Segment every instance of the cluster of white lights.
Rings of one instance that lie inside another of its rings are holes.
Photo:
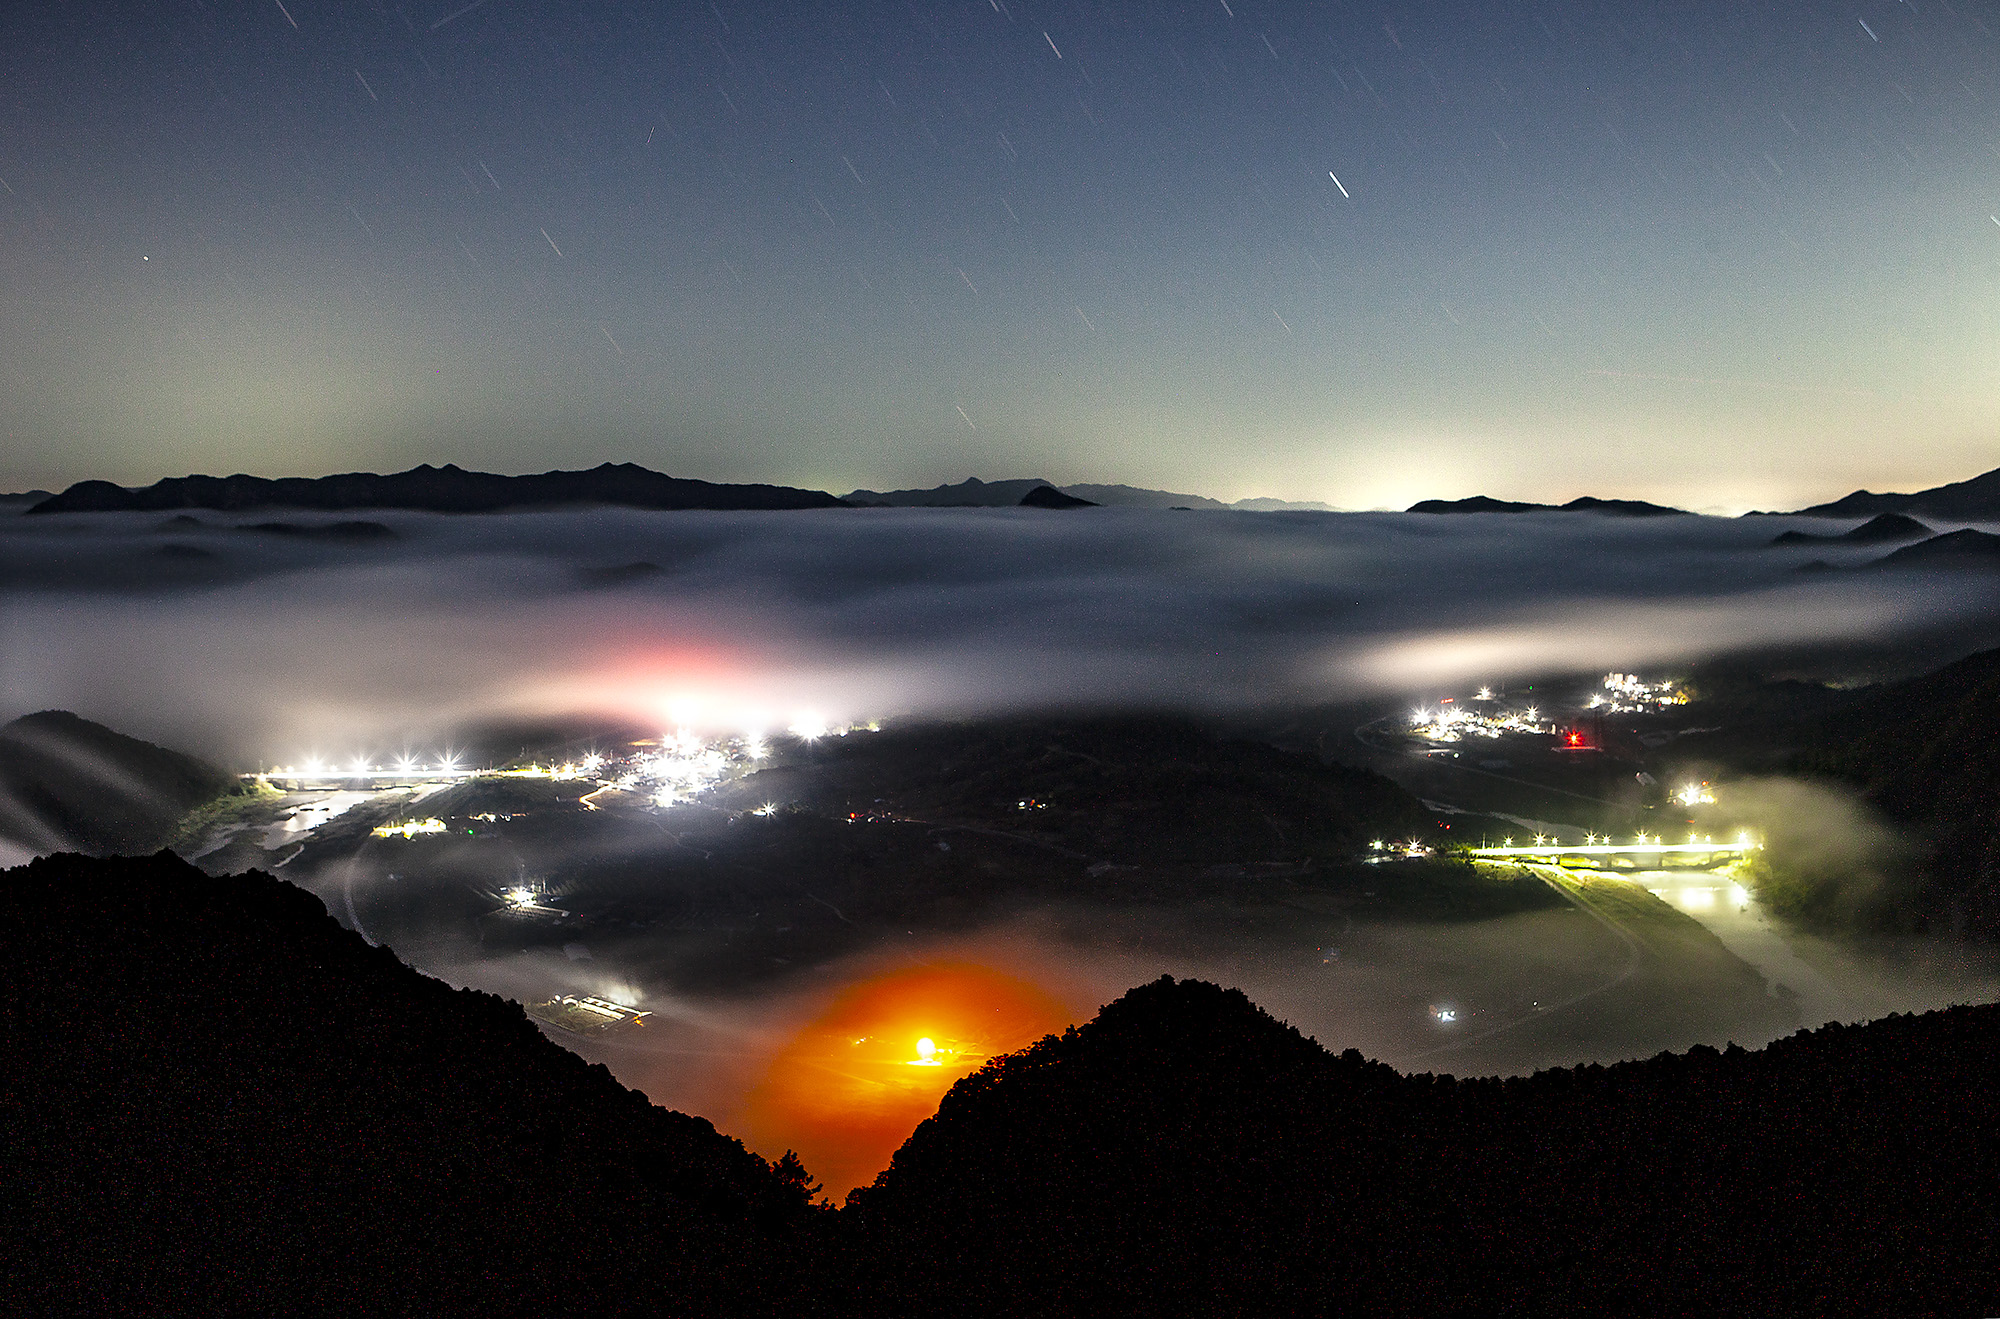
[[[1638,833],[1633,843],[1621,846],[1615,842],[1610,834],[1587,833],[1583,848],[1600,848],[1614,851],[1651,848],[1667,849],[1671,848],[1717,846],[1751,849],[1759,846],[1748,831],[1741,831],[1733,844],[1716,845],[1713,835],[1689,834],[1686,845],[1671,845],[1666,843],[1663,834]],[[1525,847],[1519,850],[1558,848],[1572,851],[1579,850],[1574,846],[1566,846],[1544,834],[1536,834],[1531,848]],[[1501,848],[1487,850],[1516,849],[1516,839],[1508,835],[1502,840]],[[1378,849],[1383,845],[1376,843]]]
[[[378,764],[366,755],[358,756],[345,763],[327,760],[318,756],[310,757],[301,764],[272,768],[264,777],[280,779],[326,781],[349,780],[431,780],[470,777],[475,771],[461,766],[456,755],[448,754],[428,762],[404,754],[385,764]]]
[[[499,896],[506,910],[521,914],[564,916],[568,914],[544,901],[550,896],[544,887],[532,881],[517,884],[501,892]]]
[[[1613,713],[1641,713],[1688,703],[1688,694],[1671,680],[1647,682],[1635,674],[1612,672],[1603,678],[1603,691],[1592,695],[1587,704],[1592,709],[1607,709]]]
[[[734,767],[760,761],[770,756],[769,740],[761,729],[711,740],[684,727],[662,737],[656,748],[615,761],[597,752],[563,763],[539,763],[497,772],[506,777],[592,782],[600,788],[647,796],[656,806],[669,807],[691,802],[727,778]],[[455,753],[426,761],[407,754],[384,764],[362,755],[345,764],[315,756],[299,764],[270,769],[265,778],[314,782],[347,781],[419,781],[458,780],[486,772],[463,766]],[[801,715],[785,731],[807,742],[862,730],[878,731],[881,723],[831,725],[817,715]],[[769,804],[758,814],[773,814],[777,808]]]
[[[650,793],[655,804],[664,807],[692,800],[722,780],[729,772],[729,757],[721,746],[708,743],[697,735],[683,729],[663,740],[659,751],[639,756],[635,775]]]
[[[1716,799],[1711,788],[1705,783],[1691,783],[1683,785],[1673,795],[1673,800],[1684,807],[1713,804]]]
[[[399,835],[407,840],[419,834],[440,834],[445,832],[447,827],[442,820],[434,817],[422,820],[407,821],[375,827],[372,831],[373,836],[386,838]]]
[[[864,723],[830,724],[818,716],[808,715],[799,718],[785,730],[789,733],[809,743],[829,736],[844,737],[854,732],[861,731],[875,732],[881,730],[880,720],[872,720]]]
[[[628,763],[627,773],[603,786],[648,795],[656,806],[670,807],[691,802],[727,778],[735,766],[758,762],[771,754],[767,737],[761,730],[710,740],[684,727],[661,739],[658,750],[643,754]],[[785,731],[809,743],[825,736],[844,736],[858,728],[879,729],[879,723],[832,726],[815,716],[802,716]],[[775,813],[776,806],[769,804],[757,814]]]
[[[1470,737],[1498,738],[1509,733],[1554,734],[1554,724],[1542,720],[1538,707],[1512,708],[1475,708],[1447,698],[1434,709],[1420,708],[1412,712],[1411,732],[1433,743],[1451,743]],[[1489,688],[1481,688],[1474,702],[1489,703],[1494,701]]]

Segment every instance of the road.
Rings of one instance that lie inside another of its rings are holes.
[[[1455,1050],[1517,1028],[1530,1022],[1543,1022],[1555,1015],[1624,984],[1639,970],[1645,954],[1643,945],[1616,920],[1590,901],[1573,877],[1558,867],[1531,866],[1525,867],[1619,940],[1626,950],[1625,961],[1619,969],[1599,983],[1549,1004],[1540,1004],[1510,1020],[1459,1036],[1448,1042],[1406,1057],[1405,1061],[1410,1062]]]

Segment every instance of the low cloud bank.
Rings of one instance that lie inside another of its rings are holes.
[[[1748,873],[1761,903],[1784,915],[1842,920],[1856,917],[1877,900],[1890,896],[1918,857],[1912,845],[1869,806],[1849,792],[1828,785],[1775,777],[1730,782],[1725,806],[1716,809],[1709,821],[1722,835],[1745,827],[1763,842],[1762,852],[1751,860]]]
[[[1763,548],[1781,522],[1761,519],[1189,513],[1109,509],[1077,514],[1019,510],[890,510],[765,513],[660,513],[608,510],[460,517],[404,513],[368,514],[391,532],[362,542],[256,533],[217,513],[193,523],[144,514],[1,518],[0,715],[65,707],[127,731],[242,762],[419,746],[479,719],[577,712],[723,728],[1052,706],[1163,705],[1197,709],[1330,700],[1540,672],[1674,663],[1748,647],[1852,642],[1974,621],[1992,612],[1996,589],[1985,574],[1798,574],[1799,555]]]

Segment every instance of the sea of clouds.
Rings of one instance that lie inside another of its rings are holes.
[[[1950,632],[1977,640],[2000,599],[1993,574],[1892,572],[1862,566],[1882,549],[1768,546],[1786,526],[1838,532],[1847,524],[1768,518],[1173,512],[1157,510],[893,509],[747,513],[596,509],[493,515],[255,513],[0,515],[0,717],[62,707],[132,733],[240,763],[422,744],[478,720],[580,713],[720,730],[1028,708],[1150,706],[1213,710],[1346,700],[1539,673],[1643,668],[1756,649],[1877,645]],[[262,521],[312,529],[361,517],[395,533],[343,540],[249,529]],[[1809,559],[1830,560],[1839,571],[1800,572]]]

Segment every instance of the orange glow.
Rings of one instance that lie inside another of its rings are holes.
[[[794,1148],[832,1199],[872,1180],[917,1125],[930,1116],[949,1087],[993,1056],[1022,1047],[1069,1024],[1070,1015],[1054,997],[1030,982],[976,964],[944,963],[886,973],[850,986],[780,1051],[748,1099],[742,1122],[749,1143],[770,1157]]]

